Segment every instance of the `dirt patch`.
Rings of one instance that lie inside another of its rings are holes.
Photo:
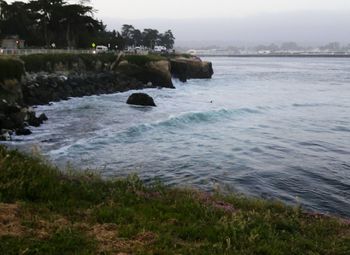
[[[18,204],[8,204],[0,203],[0,237],[5,236],[23,236],[26,231],[26,228],[21,224],[20,207]]]
[[[35,236],[40,239],[45,239],[50,238],[51,234],[55,232],[71,226],[71,223],[66,219],[62,217],[59,217],[51,222],[50,222],[46,220],[39,219],[35,221],[34,226],[35,226],[31,231],[31,233]]]
[[[157,239],[157,235],[151,232],[147,231],[139,234],[135,237],[135,241],[137,241],[143,244],[149,244],[154,243]]]
[[[194,197],[204,204],[218,210],[221,210],[227,213],[236,213],[238,210],[231,204],[224,201],[219,201],[212,196],[211,194],[203,192],[195,192],[194,194],[195,196]]]
[[[122,255],[127,255],[138,249],[143,247],[145,245],[155,242],[157,237],[154,233],[150,232],[143,232],[137,235],[135,238],[131,239],[120,238],[118,235],[118,226],[114,224],[96,224],[91,226],[84,225],[86,226],[79,226],[88,229],[84,230],[87,232],[89,236],[97,240],[99,245],[99,253],[108,252],[113,254]]]
[[[39,239],[47,239],[51,237],[53,233],[65,228],[73,228],[87,234],[87,236],[96,240],[98,245],[98,252],[101,253],[107,252],[112,254],[123,255],[131,254],[136,250],[141,249],[146,245],[152,244],[157,240],[158,236],[151,232],[146,231],[140,233],[133,238],[132,239],[120,238],[118,234],[118,226],[115,224],[93,224],[78,222],[73,222],[59,215],[52,216],[50,220],[40,218],[30,213],[26,213],[21,209],[19,204],[6,204],[0,203],[0,237],[5,236],[13,236],[20,237],[28,235]],[[24,220],[30,222],[30,227],[21,225]]]

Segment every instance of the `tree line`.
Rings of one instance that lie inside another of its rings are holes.
[[[125,44],[128,46],[140,46],[142,45],[149,48],[154,48],[154,46],[159,45],[166,47],[168,49],[172,49],[175,41],[175,38],[171,30],[167,30],[167,31],[163,33],[159,33],[159,31],[155,29],[145,29],[141,32],[140,30],[133,27],[132,25],[124,24],[122,27],[121,35],[125,40]]]
[[[132,46],[144,46],[151,48],[157,45],[161,45],[170,49],[173,47],[175,38],[170,29],[163,34],[154,29],[144,29],[142,32],[131,25],[123,25],[121,32],[114,31],[108,31],[105,24],[94,17],[95,11],[88,0],[83,0],[76,4],[72,4],[68,3],[63,0],[31,0],[27,3],[19,1],[16,1],[10,4],[3,0],[0,0],[0,38],[9,35],[17,35],[22,39],[26,41],[26,45],[30,47],[43,47],[48,48],[52,47],[63,48],[91,48],[92,44],[99,45],[107,45],[111,48],[123,49]]]

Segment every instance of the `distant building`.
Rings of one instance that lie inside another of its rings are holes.
[[[20,39],[19,36],[15,35],[10,35],[12,36],[5,36],[1,41],[1,48],[6,49],[19,49],[24,48],[25,42],[25,41]]]

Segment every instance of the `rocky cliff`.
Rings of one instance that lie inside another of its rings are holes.
[[[190,58],[178,57],[180,58],[176,58],[170,59],[171,67],[171,72],[174,77],[179,79],[180,81],[185,82],[189,79],[207,79],[211,78],[214,72],[213,73],[212,63],[210,62],[202,61],[201,59],[194,57]]]
[[[22,61],[13,59],[0,59],[0,71],[1,69],[0,78],[0,140],[6,140],[10,138],[10,134],[14,132],[19,135],[26,134],[30,134],[30,131],[25,127],[29,125],[34,126],[38,126],[48,119],[43,115],[36,117],[35,113],[32,108],[27,106],[24,101],[22,86],[24,82],[24,64]]]
[[[30,134],[30,130],[26,129],[27,125],[37,126],[46,120],[46,116],[36,117],[34,112],[30,106],[36,105],[47,104],[53,101],[65,100],[71,97],[78,97],[99,94],[115,93],[133,89],[140,89],[154,87],[174,88],[172,81],[172,77],[178,78],[184,82],[188,79],[211,78],[213,71],[211,63],[202,61],[196,58],[167,57],[155,55],[141,56],[127,56],[110,54],[86,55],[56,54],[58,55],[34,55],[24,56],[19,59],[8,59],[0,58],[0,134],[5,134],[0,139],[8,139],[8,133],[15,132],[19,134]]]

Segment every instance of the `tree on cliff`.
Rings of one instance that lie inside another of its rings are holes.
[[[126,46],[130,46],[133,45],[133,34],[135,29],[132,25],[124,24],[122,27],[121,32],[121,36],[124,38]]]
[[[64,3],[62,0],[31,0],[27,6],[32,14],[33,14],[34,22],[36,22],[38,30],[41,31],[44,36],[44,45],[48,47],[53,40],[54,40],[56,32],[59,27],[59,19],[61,16],[61,8]]]
[[[59,47],[88,47],[96,36],[102,31],[105,31],[105,27],[102,22],[96,20],[93,16],[93,7],[83,4],[88,1],[82,1],[81,4],[68,4],[62,0],[32,0],[28,3],[20,2],[15,2],[8,4],[2,0],[0,1],[1,11],[0,28],[3,34],[14,35],[18,35],[30,45],[51,47],[49,46],[53,43]]]
[[[134,30],[132,35],[133,43],[135,46],[139,46],[142,45],[143,39],[142,32],[138,29],[134,29]]]
[[[86,48],[91,47],[92,43],[99,44],[108,45],[112,48],[118,45],[118,49],[123,49],[128,46],[137,46],[144,45],[150,48],[162,44],[168,48],[172,48],[174,41],[174,37],[169,29],[163,35],[154,29],[146,29],[142,32],[131,25],[123,25],[121,33],[107,31],[105,25],[94,17],[94,9],[89,4],[90,0],[80,0],[78,4],[70,4],[63,0],[30,0],[29,3],[18,1],[8,4],[5,0],[0,0],[0,33],[4,35],[16,35],[25,40],[27,45],[39,47],[50,47],[54,44],[57,48]]]
[[[79,43],[79,37],[83,36],[86,38],[89,34],[93,34],[97,32],[104,31],[105,29],[103,23],[98,21],[94,19],[92,15],[93,11],[93,8],[89,6],[85,6],[77,4],[71,4],[69,5],[64,5],[62,8],[62,16],[59,22],[60,22],[65,29],[66,44],[68,48],[74,48],[80,45],[88,46],[89,42],[85,40],[81,40]]]
[[[143,42],[144,46],[145,46],[152,49],[158,44],[159,40],[159,34],[158,30],[152,29],[144,29],[143,33],[142,31]]]
[[[132,25],[124,24],[122,27],[121,34],[125,41],[126,46],[138,46],[142,44],[142,41],[143,39],[141,31],[139,29],[135,29]]]
[[[26,7],[26,4],[22,2],[14,2],[9,5],[3,0],[0,4],[1,7],[0,26],[1,33],[7,35],[17,34],[23,37],[30,37],[31,30],[33,23],[31,16]]]
[[[171,30],[169,30],[164,33],[165,34],[160,34],[160,38],[159,43],[163,46],[164,46],[168,49],[172,49],[174,45],[175,39],[175,38]]]

